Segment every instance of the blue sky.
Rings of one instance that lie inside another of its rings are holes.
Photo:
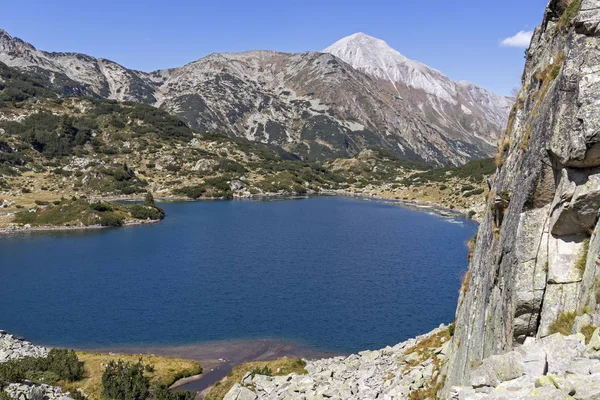
[[[384,40],[407,57],[420,61],[442,71],[455,80],[466,80],[499,93],[508,94],[518,85],[524,63],[523,48],[502,46],[501,41],[522,31],[532,31],[541,21],[547,0],[425,0],[417,1],[395,0],[301,0],[220,0],[122,1],[23,0],[4,3],[0,14],[0,27],[43,50],[80,52],[113,60],[129,68],[147,71],[182,65],[214,52],[234,52],[255,49],[270,49],[289,52],[321,50],[344,36],[361,31]]]

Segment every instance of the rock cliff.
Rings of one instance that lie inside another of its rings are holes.
[[[497,173],[491,181],[487,209],[475,241],[469,271],[465,277],[456,315],[456,333],[450,345],[446,387],[473,383],[472,379],[482,362],[492,355],[509,352],[534,338],[539,340],[561,330],[574,331],[592,327],[600,292],[598,261],[600,246],[598,211],[600,204],[600,0],[551,0],[547,7],[542,24],[536,29],[529,49],[520,93],[511,114],[508,128],[501,143],[497,163]]]

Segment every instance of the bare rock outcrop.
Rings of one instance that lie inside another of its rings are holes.
[[[497,174],[492,181],[487,211],[481,224],[467,279],[457,308],[456,333],[450,346],[446,388],[470,384],[480,371],[476,366],[488,363],[492,355],[510,354],[532,339],[542,340],[557,331],[559,323],[596,310],[600,292],[598,261],[600,252],[600,228],[598,220],[600,205],[600,36],[598,32],[600,17],[600,0],[552,0],[548,5],[543,22],[535,31],[527,56],[526,68],[522,80],[523,87],[512,111],[508,128],[500,145]],[[599,323],[588,319],[586,325],[595,326]],[[549,389],[539,389],[547,395]],[[579,326],[584,324],[579,316]]]

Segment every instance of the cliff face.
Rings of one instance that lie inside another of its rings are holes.
[[[529,50],[520,93],[500,148],[497,175],[490,181],[491,188],[486,211],[478,235],[459,301],[456,318],[456,332],[450,347],[446,387],[468,384],[473,371],[488,356],[509,351],[523,343],[527,337],[544,338],[553,332],[552,325],[561,315],[595,313],[597,303],[596,290],[600,288],[597,264],[600,247],[598,212],[600,205],[600,0],[551,0],[546,10],[543,22],[536,30]]]

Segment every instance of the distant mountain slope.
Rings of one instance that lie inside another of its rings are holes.
[[[496,141],[507,123],[507,117],[513,102],[510,98],[492,93],[467,82],[455,82],[442,73],[419,62],[411,60],[392,48],[384,41],[362,33],[357,33],[340,40],[322,51],[332,54],[378,80],[389,82],[403,99],[405,104],[410,110],[422,113],[427,120],[445,131],[457,131],[475,135],[492,143]]]
[[[127,69],[111,61],[74,53],[53,53],[45,52],[0,30],[0,60],[10,66],[35,70],[46,75],[51,82],[60,81],[71,91],[78,93],[91,93],[104,98],[142,102],[159,107],[179,116],[194,129],[223,132],[229,135],[277,145],[308,160],[354,156],[364,148],[381,147],[401,156],[438,165],[459,165],[471,159],[486,157],[494,151],[493,139],[501,129],[494,121],[502,119],[503,110],[496,110],[489,121],[482,117],[473,119],[463,112],[464,125],[445,126],[429,115],[429,107],[423,112],[405,99],[399,98],[398,91],[390,82],[374,78],[332,55],[312,52],[292,54],[269,51],[253,51],[235,54],[214,54],[178,68],[147,73]],[[472,93],[472,103],[481,97],[474,87],[466,92]],[[473,107],[473,114],[479,115],[481,109]],[[496,106],[490,100],[490,110]],[[465,124],[474,127],[470,131]]]

